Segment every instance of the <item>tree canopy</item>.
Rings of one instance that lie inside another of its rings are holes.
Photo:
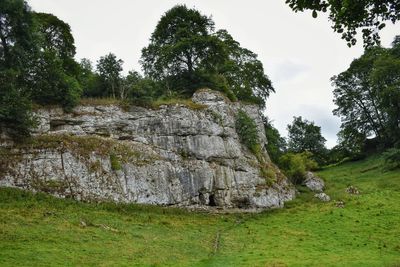
[[[271,82],[264,73],[262,63],[257,59],[257,55],[250,51],[241,47],[225,29],[216,32],[213,20],[196,10],[188,8],[184,5],[177,5],[165,13],[158,23],[151,37],[149,45],[142,50],[141,64],[146,75],[153,79],[163,83],[167,90],[179,91],[190,95],[196,89],[207,86],[213,89],[221,90],[237,99],[249,101],[264,105],[265,100],[273,90]]]
[[[400,139],[400,48],[399,37],[396,37],[392,48],[386,49],[378,46],[367,49],[361,57],[353,61],[347,70],[332,78],[334,88],[334,101],[337,107],[333,112],[340,117],[342,121],[340,137],[343,142],[355,145],[355,140],[359,140],[358,145],[362,145],[366,138],[376,137],[382,146],[392,146]]]
[[[109,53],[98,60],[97,65],[97,70],[102,81],[104,87],[103,92],[103,96],[111,96],[114,98],[119,94],[121,94],[121,87],[120,89],[121,81],[121,74],[123,61],[117,58],[113,53]]]
[[[348,46],[352,46],[356,44],[356,35],[361,28],[365,48],[366,47],[372,46],[380,43],[379,31],[383,29],[388,21],[394,23],[400,19],[400,4],[398,0],[382,0],[378,1],[374,0],[350,1],[346,0],[315,0],[311,1],[299,0],[286,0],[286,2],[295,12],[307,10],[311,10],[313,17],[317,17],[318,12],[329,12],[329,18],[333,24],[333,30],[341,34],[342,39],[346,40]]]
[[[318,163],[322,163],[324,157],[326,153],[326,149],[325,145],[326,139],[322,136],[321,131],[321,127],[314,124],[314,122],[309,121],[300,117],[294,117],[292,124],[287,126],[288,132],[288,150],[295,153],[307,152],[311,152],[314,156],[314,158]]]

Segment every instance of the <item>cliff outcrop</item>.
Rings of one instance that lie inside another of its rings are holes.
[[[208,90],[201,90],[194,94],[190,105],[184,104],[163,105],[153,109],[132,106],[127,111],[116,105],[90,106],[78,106],[70,113],[65,113],[60,108],[40,109],[36,113],[39,123],[32,140],[27,144],[13,145],[3,141],[0,150],[0,186],[10,186],[36,191],[44,191],[60,197],[69,197],[80,200],[91,201],[110,201],[183,206],[205,207],[212,206],[227,208],[265,208],[282,207],[285,201],[291,200],[296,193],[285,177],[276,166],[271,163],[265,148],[266,140],[260,112],[257,106],[230,102],[222,94]],[[245,111],[257,124],[261,150],[259,155],[255,155],[242,144],[235,128],[236,113],[240,110]]]

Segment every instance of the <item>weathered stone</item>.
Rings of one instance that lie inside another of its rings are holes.
[[[321,192],[324,190],[325,186],[325,185],[324,181],[313,173],[308,171],[306,174],[306,178],[304,181],[304,185],[310,189],[312,191],[317,192]]]
[[[106,200],[164,205],[174,205],[200,207],[215,206],[226,208],[267,208],[282,207],[285,201],[290,200],[295,197],[295,191],[282,174],[277,175],[277,181],[271,186],[260,174],[260,164],[255,156],[242,144],[235,130],[235,114],[241,109],[254,119],[259,130],[259,141],[265,161],[270,162],[265,148],[266,140],[260,112],[257,106],[230,102],[222,94],[208,90],[201,90],[193,95],[193,102],[204,107],[192,109],[183,105],[165,105],[157,109],[147,109],[133,106],[128,112],[115,105],[105,106],[77,106],[72,113],[65,113],[60,109],[42,109],[37,112],[39,126],[35,131],[36,138],[44,138],[48,135],[53,138],[43,142],[43,146],[30,146],[22,148],[15,148],[5,143],[9,153],[6,171],[0,173],[0,186],[12,186],[37,191],[45,191],[60,197],[71,197],[82,200]]]
[[[346,188],[346,192],[349,194],[358,195],[360,194],[360,192],[357,187],[350,185],[350,186]]]
[[[330,197],[325,193],[320,193],[316,194],[313,196],[324,202],[328,202],[330,201]]]

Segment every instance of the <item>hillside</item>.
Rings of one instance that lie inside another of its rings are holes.
[[[0,266],[58,266],[67,265],[102,266],[250,266],[399,266],[400,259],[400,171],[383,172],[379,157],[373,157],[363,161],[348,163],[321,171],[320,175],[327,181],[327,192],[334,200],[328,204],[319,202],[307,190],[300,188],[302,194],[283,209],[263,212],[259,214],[223,214],[193,213],[173,208],[164,208],[144,205],[102,204],[89,204],[68,200],[61,200],[42,194],[35,195],[15,189],[0,188]],[[360,189],[361,195],[350,195],[344,191],[349,184]],[[344,201],[344,208],[337,207],[335,201]]]

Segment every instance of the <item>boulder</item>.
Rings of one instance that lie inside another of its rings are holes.
[[[309,171],[306,174],[306,178],[304,181],[304,185],[314,192],[323,192],[325,185],[324,181],[313,173]]]
[[[329,202],[331,200],[329,196],[325,193],[318,193],[313,196],[324,202]]]

